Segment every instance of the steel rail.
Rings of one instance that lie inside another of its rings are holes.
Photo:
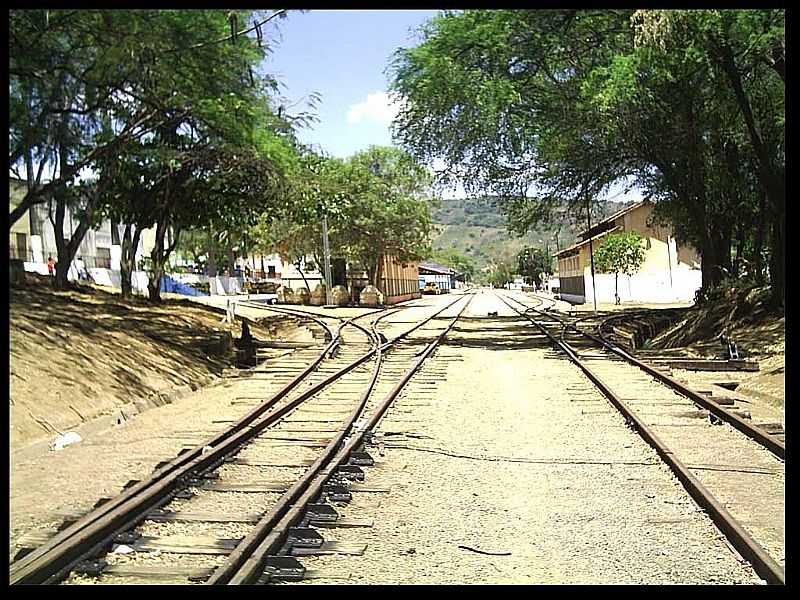
[[[235,423],[209,438],[191,450],[180,455],[154,472],[150,477],[132,486],[114,498],[90,512],[51,538],[44,544],[10,565],[9,577],[12,584],[28,582],[33,573],[40,572],[45,556],[51,554],[59,547],[78,535],[87,527],[108,515],[158,482],[167,478],[174,480],[177,471],[195,467],[205,448],[218,446],[227,438],[241,431],[257,419],[284,397],[321,363],[324,359],[339,343],[339,336],[343,325],[334,333],[325,322],[317,321],[330,334],[331,340],[321,351],[316,359],[307,367],[264,402],[246,414]]]
[[[500,296],[501,300],[510,308],[527,319],[539,329],[576,364],[622,414],[626,420],[659,455],[670,468],[696,502],[707,511],[712,520],[742,556],[751,563],[757,574],[771,584],[785,585],[785,570],[750,535],[727,510],[637,415],[634,411],[588,368],[569,345],[559,340],[533,318],[521,312]]]
[[[631,355],[608,340],[601,333],[599,337],[577,327],[573,323],[569,323],[547,312],[547,316],[561,322],[564,327],[562,334],[562,341],[567,330],[572,329],[637,367],[643,370],[667,386],[688,398],[730,425],[772,453],[781,460],[785,460],[785,443],[774,437],[764,430],[728,410],[643,361]],[[524,304],[513,298],[509,299],[523,306]],[[612,316],[608,319],[616,319],[621,317]],[[536,309],[532,308],[535,312],[541,312]],[[603,322],[598,327],[602,327]]]
[[[242,445],[295,406],[370,358],[379,349],[387,348],[454,304],[457,300],[412,328],[381,346],[373,345],[372,349],[337,372],[308,389],[287,405],[265,417],[261,416],[284,397],[318,366],[340,341],[341,330],[353,320],[373,314],[367,313],[350,318],[340,325],[329,344],[321,352],[317,359],[270,398],[229,427],[192,450],[186,452],[158,470],[147,479],[132,486],[116,497],[92,511],[10,566],[9,584],[45,583],[55,581],[87,555],[102,547],[110,537],[128,529],[145,518],[148,512],[168,500],[171,492],[196,473],[204,471],[223,460],[225,455]]]
[[[353,425],[362,413],[371,390],[362,394],[358,405],[349,416],[346,423],[326,447],[322,454],[295,485],[283,495],[279,503],[264,516],[248,539],[246,546],[236,550],[206,583],[236,585],[252,583],[260,576],[264,557],[277,551],[282,544],[290,527],[301,518],[307,504],[318,495],[334,472],[363,441],[365,433],[373,429],[396,397],[422,364],[449,332],[475,295],[470,295],[462,308],[447,328],[434,339],[384,398],[363,427],[356,429]],[[452,307],[454,301],[445,308]],[[349,438],[347,433],[353,429]],[[457,301],[463,299],[463,294]]]

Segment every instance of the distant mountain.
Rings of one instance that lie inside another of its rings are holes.
[[[553,253],[574,243],[577,233],[586,229],[585,222],[573,225],[566,216],[556,226],[538,228],[522,237],[517,237],[505,228],[505,220],[495,200],[490,198],[442,199],[441,207],[433,211],[432,216],[437,232],[432,243],[434,250],[455,250],[473,259],[480,271],[491,264],[504,261],[513,262],[519,251],[526,246],[547,248]],[[608,216],[624,207],[627,203],[608,202],[604,207],[604,216]]]

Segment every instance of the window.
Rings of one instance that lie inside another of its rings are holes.
[[[270,265],[269,267],[268,265],[268,278],[275,278],[276,272],[275,267],[274,265]]]
[[[111,267],[111,257],[110,248],[97,248],[96,253],[96,267],[99,268],[107,268],[107,269]]]
[[[23,233],[15,233],[15,239],[16,245],[11,247],[10,258],[25,260],[28,260],[28,251],[27,234]]]

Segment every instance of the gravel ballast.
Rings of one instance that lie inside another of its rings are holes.
[[[415,437],[384,436],[383,456],[375,449],[379,462],[367,470],[367,484],[391,488],[370,508],[346,510],[350,517],[375,520],[372,528],[325,530],[325,538],[368,545],[364,556],[302,557],[306,568],[349,574],[348,583],[369,584],[550,583],[758,583],[762,580],[729,547],[721,534],[649,446],[637,436],[573,365],[557,354],[521,320],[507,319],[514,314],[487,291],[476,296],[464,316],[481,317],[498,310],[498,319],[460,322],[450,338],[454,344],[440,348],[432,360],[446,366],[446,375],[429,395],[430,407],[421,404],[414,379],[398,400],[398,409],[414,402],[411,412],[386,417],[379,427],[382,432],[406,431]],[[310,583],[342,583],[334,578],[311,580]]]

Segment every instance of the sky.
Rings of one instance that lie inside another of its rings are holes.
[[[323,97],[316,109],[320,121],[299,133],[301,142],[319,145],[326,153],[338,157],[345,157],[374,144],[391,145],[389,125],[396,112],[387,94],[388,76],[385,72],[396,48],[416,46],[417,35],[413,31],[438,12],[432,10],[315,10],[305,13],[291,11],[286,19],[279,20],[270,35],[278,37],[273,53],[265,60],[264,69],[285,85],[280,92],[292,102],[302,101],[289,113],[307,110],[303,99],[315,91]]]
[[[309,95],[316,92],[322,97],[315,110],[320,121],[299,131],[300,142],[317,146],[329,155],[344,158],[371,145],[391,145],[390,123],[397,112],[388,95],[388,69],[392,55],[399,47],[414,47],[420,40],[417,30],[426,21],[437,14],[437,10],[314,10],[304,13],[290,11],[287,18],[278,20],[269,30],[273,51],[264,62],[263,69],[281,83],[281,94],[286,97],[289,114],[309,109],[306,103]],[[637,188],[626,194],[621,183],[608,191],[605,198],[617,201],[638,201],[643,196]],[[452,189],[441,190],[443,197],[462,197],[466,195],[461,184]]]

